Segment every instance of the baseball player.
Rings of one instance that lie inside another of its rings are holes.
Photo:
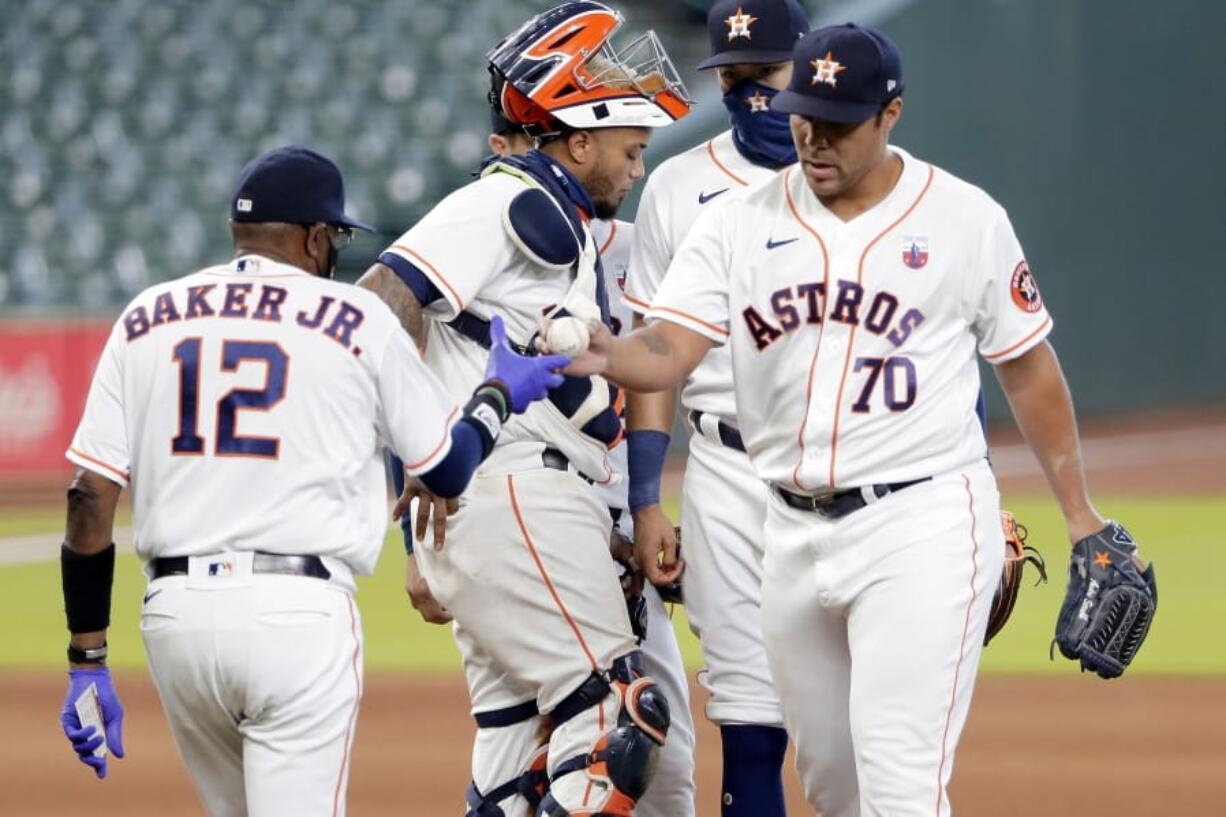
[[[643,587],[646,627],[640,644],[646,672],[656,680],[670,703],[671,723],[653,783],[636,805],[637,817],[683,817],[694,814],[694,727],[690,710],[688,685],[682,656],[662,598],[653,585]],[[615,335],[629,331],[634,317],[622,295],[628,266],[634,224],[616,219],[593,219],[588,223],[602,262],[605,289],[609,296],[610,327]],[[520,155],[531,151],[537,141],[505,119],[497,109],[491,109],[490,148],[496,156]],[[415,559],[410,558],[407,585],[413,606],[431,623],[447,623],[452,619],[433,596],[416,567]],[[627,510],[627,481],[592,488],[608,506],[616,527],[626,536],[633,540],[633,521]],[[407,552],[412,553],[414,539],[425,535],[424,519],[420,533],[413,530],[416,521],[407,513],[402,521]],[[625,446],[618,446],[609,455],[619,472],[625,473]],[[397,491],[404,491],[404,478],[397,479]],[[400,466],[394,466],[393,475],[399,477]]]
[[[230,207],[234,260],[151,288],[136,297],[116,323],[98,365],[84,413],[66,457],[78,466],[69,493],[68,524],[61,560],[69,631],[70,684],[60,719],[80,759],[105,777],[108,751],[122,758],[122,710],[104,661],[115,550],[111,540],[113,516],[121,487],[133,487],[136,547],[149,579],[140,627],[154,678],[176,742],[208,812],[215,815],[343,814],[350,752],[362,681],[362,638],[353,596],[354,576],[372,572],[387,524],[381,448],[391,445],[426,486],[445,496],[458,495],[498,438],[501,424],[563,379],[551,371],[569,358],[523,358],[509,349],[500,319],[484,376],[463,409],[425,366],[389,308],[365,289],[332,281],[338,252],[364,224],[345,215],[342,177],[332,161],[305,148],[285,147],[262,154],[245,167]]]
[[[720,729],[723,758],[721,813],[725,817],[781,817],[785,812],[781,771],[787,744],[780,706],[769,671],[760,625],[762,538],[767,503],[766,486],[755,476],[737,430],[730,353],[719,347],[710,353],[683,384],[679,401],[692,433],[683,487],[681,528],[685,532],[684,585],[688,620],[701,641],[705,666],[698,678],[710,694],[705,713]],[[797,161],[787,115],[770,110],[770,100],[785,87],[792,73],[792,47],[809,29],[805,12],[796,0],[720,0],[707,15],[711,54],[698,68],[714,72],[732,123],[728,130],[663,162],[648,178],[638,211],[625,297],[642,321],[671,261],[697,217]],[[629,394],[627,406],[630,489],[638,559],[654,582],[673,582],[682,572],[672,523],[660,508],[659,487],[677,400],[675,389]]]
[[[644,674],[609,546],[610,514],[588,483],[614,483],[619,477],[608,453],[622,438],[618,390],[601,378],[573,377],[505,429],[499,443],[445,524],[434,504],[435,547],[413,548],[421,576],[454,623],[478,728],[467,800],[471,815],[629,815],[645,790],[669,725],[669,704],[653,680]],[[426,353],[426,361],[456,393],[470,388],[488,340],[488,319],[495,309],[506,316],[508,335],[516,345],[529,346],[542,313],[608,319],[608,299],[588,218],[610,218],[642,170],[642,154],[654,129],[689,113],[688,98],[654,35],[649,32],[619,51],[609,41],[623,22],[620,14],[598,2],[568,2],[535,16],[489,52],[496,101],[505,116],[540,140],[540,149],[489,163],[478,180],[454,192],[391,245],[364,278],[392,304]]]
[[[689,689],[683,661],[671,622],[658,590],[648,582],[641,594],[646,605],[646,624],[641,643],[645,668],[661,687],[669,701],[672,716],[668,739],[661,751],[659,765],[652,785],[636,806],[637,817],[686,817],[694,814],[694,726],[690,709]],[[602,262],[605,290],[609,298],[610,328],[614,335],[629,333],[635,317],[623,295],[635,225],[618,219],[593,219],[588,225]],[[499,156],[528,153],[536,142],[504,118],[498,110],[491,110],[490,148]],[[633,540],[633,518],[628,512],[628,482],[623,480],[615,484],[593,487],[614,518],[615,527],[628,539]],[[609,453],[619,473],[626,472],[626,446],[618,446]]]
[[[946,790],[957,742],[969,708],[987,617],[1004,556],[998,495],[978,421],[967,410],[979,388],[976,352],[991,364],[1063,510],[1070,540],[1080,542],[1113,531],[1092,507],[1085,484],[1071,399],[1047,336],[1053,324],[1004,210],[983,191],[887,143],[903,109],[901,60],[895,45],[880,32],[850,24],[816,30],[797,43],[792,80],[771,105],[790,116],[800,164],[701,216],[678,253],[648,313],[649,326],[619,339],[593,323],[590,348],[567,373],[600,373],[630,388],[648,391],[679,383],[715,345],[730,348],[740,432],[756,473],[769,485],[761,616],[767,651],[808,800],[823,816],[950,814]]]

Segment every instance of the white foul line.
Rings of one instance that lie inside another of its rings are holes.
[[[63,537],[62,533],[50,533],[5,537],[0,537],[0,565],[15,564],[53,560],[58,558]],[[131,527],[115,528],[114,538],[118,552],[129,552],[133,550],[133,532]]]

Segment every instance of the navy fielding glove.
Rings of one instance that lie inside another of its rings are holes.
[[[1053,642],[1067,658],[1080,661],[1082,671],[1093,671],[1106,680],[1122,675],[1137,653],[1149,630],[1156,611],[1157,589],[1153,565],[1144,563],[1139,556],[1137,544],[1125,528],[1116,522],[1109,521],[1102,530],[1075,542],[1071,553],[1069,582],[1064,602],[1060,611]]]

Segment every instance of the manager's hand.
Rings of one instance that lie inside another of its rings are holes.
[[[98,779],[105,778],[107,774],[107,754],[95,757],[94,752],[105,740],[109,753],[118,758],[125,757],[122,739],[123,708],[114,689],[108,669],[104,666],[89,667],[75,667],[69,670],[69,684],[60,715],[60,721],[65,734],[82,763],[93,768]],[[87,690],[91,683],[96,685],[100,713],[103,723],[104,735],[98,734],[94,726],[82,726],[75,704],[76,700]]]

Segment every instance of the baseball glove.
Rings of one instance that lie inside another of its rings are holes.
[[[613,558],[622,568],[620,580],[633,633],[638,643],[642,643],[647,631],[648,609],[643,593],[645,577],[635,561],[633,541],[625,537],[614,525],[610,534],[610,551]]]
[[[1069,584],[1056,626],[1053,648],[1057,645],[1064,657],[1080,661],[1082,671],[1090,670],[1107,679],[1120,676],[1131,662],[1146,637],[1156,611],[1157,591],[1153,564],[1146,566],[1139,557],[1135,541],[1122,525],[1110,520],[1104,529],[1075,543],[1071,552]]]
[[[1014,608],[1021,585],[1024,568],[1027,563],[1034,565],[1039,574],[1036,584],[1047,582],[1047,574],[1044,560],[1036,549],[1025,544],[1028,533],[1025,526],[1017,522],[1013,514],[1001,509],[1000,515],[1006,546],[1006,556],[1000,580],[994,596],[984,639],[984,646],[1005,626]]]

